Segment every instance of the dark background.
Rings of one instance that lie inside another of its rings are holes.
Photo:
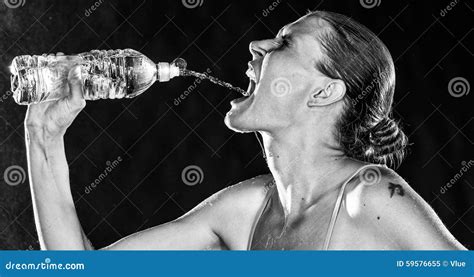
[[[472,23],[474,6],[466,1],[381,1],[377,7],[364,8],[360,1],[219,1],[201,0],[201,6],[187,9],[181,1],[40,1],[24,0],[24,6],[12,9],[0,3],[0,55],[1,60],[0,91],[2,95],[0,106],[0,175],[13,164],[27,170],[22,121],[27,107],[16,105],[9,95],[9,75],[8,66],[15,55],[63,52],[70,54],[96,49],[136,48],[154,61],[170,61],[179,55],[187,60],[190,68],[201,71],[209,68],[214,75],[246,89],[247,83],[244,73],[249,59],[248,46],[250,41],[275,36],[279,28],[305,14],[308,9],[319,9],[343,13],[367,26],[385,42],[393,56],[397,72],[397,91],[395,95],[395,116],[401,120],[412,143],[411,153],[398,171],[435,210],[452,233],[468,248],[473,249],[474,212],[473,207],[474,169],[462,163],[474,160],[472,110],[474,93],[466,91],[458,98],[449,93],[448,84],[454,77],[462,77],[472,84]],[[95,247],[103,247],[129,234],[176,218],[213,193],[229,185],[268,171],[254,136],[233,133],[224,126],[223,117],[230,107],[229,101],[238,95],[204,81],[176,106],[173,102],[193,83],[193,79],[177,78],[168,83],[157,83],[142,95],[134,99],[91,101],[69,129],[65,139],[72,189],[78,214],[85,230]],[[27,179],[17,185],[10,185],[1,177],[0,184],[0,249],[39,249]],[[181,176],[183,169],[194,164],[203,170],[203,181],[191,187],[183,183]],[[86,194],[85,189],[119,156],[122,160],[95,189]],[[447,189],[441,189],[461,171],[463,176]],[[454,2],[452,10],[441,11]],[[265,11],[274,2],[275,9]],[[97,9],[87,11],[96,3]]]

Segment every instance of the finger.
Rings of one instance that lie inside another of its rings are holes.
[[[79,108],[83,108],[85,105],[85,100],[83,94],[81,67],[82,66],[76,65],[69,71],[68,78],[68,82],[69,86],[70,94],[68,97],[68,101],[71,107]]]
[[[56,58],[61,60],[65,58],[66,58],[66,57],[63,52],[57,52],[56,54]]]

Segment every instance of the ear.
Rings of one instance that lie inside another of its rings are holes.
[[[340,100],[344,97],[346,90],[345,83],[341,80],[331,80],[325,87],[324,89],[320,89],[314,92],[310,96],[310,98],[307,103],[308,107],[326,106],[336,102]]]

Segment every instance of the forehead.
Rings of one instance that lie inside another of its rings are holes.
[[[296,35],[298,34],[303,35],[310,35],[316,38],[319,33],[330,30],[331,26],[323,19],[315,15],[308,15],[304,16],[295,21],[284,26],[278,31],[278,36],[289,34]]]
[[[317,16],[309,14],[309,15],[304,16],[292,23],[286,25],[278,32],[278,37],[285,35],[291,37],[291,39],[294,43],[294,49],[300,59],[302,65],[312,70],[318,71],[315,66],[323,55],[322,46],[320,40],[320,34],[331,30],[333,28],[325,20]]]

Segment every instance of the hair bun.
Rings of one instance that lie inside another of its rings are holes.
[[[399,131],[398,125],[394,120],[388,117],[385,117],[369,130],[370,138],[371,142],[376,142],[374,143],[378,144],[378,141],[375,140],[379,139],[386,140],[391,138],[397,135],[400,130]]]
[[[401,129],[396,121],[388,117],[385,117],[376,124],[376,125],[369,129],[369,148],[366,153],[374,159],[384,163],[389,163],[394,161],[388,161],[395,155],[404,153],[404,149],[407,147],[408,139],[404,133]]]

